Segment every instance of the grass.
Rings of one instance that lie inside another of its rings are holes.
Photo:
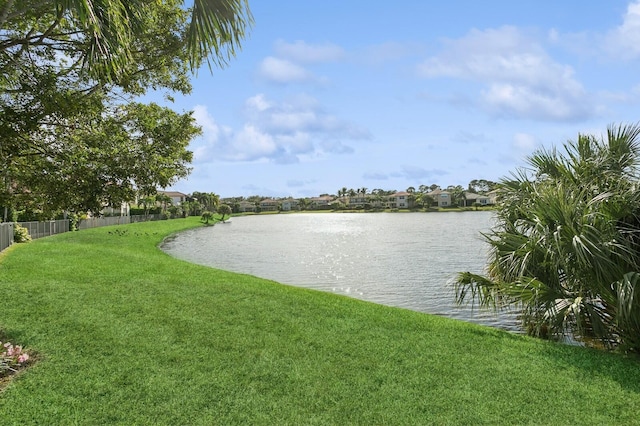
[[[102,228],[63,234],[10,248],[0,259],[0,328],[11,341],[36,352],[38,361],[15,377],[0,395],[0,414],[5,424],[291,424],[629,424],[640,423],[640,363],[634,358],[535,340],[494,329],[324,293],[281,285],[275,282],[194,265],[170,257],[156,248],[166,235],[199,225],[195,218]]]

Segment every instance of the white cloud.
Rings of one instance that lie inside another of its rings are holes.
[[[275,44],[275,50],[278,56],[286,58],[298,63],[303,63],[307,64],[314,63],[322,63],[340,61],[346,56],[344,50],[339,46],[329,43],[312,45],[300,40],[293,43],[288,43],[282,40],[278,40]]]
[[[626,13],[623,17],[622,24],[608,33],[604,38],[604,50],[614,57],[619,57],[625,59],[632,59],[640,56],[640,0],[629,4]]]
[[[193,112],[193,116],[197,123],[202,127],[203,131],[207,133],[208,137],[213,140],[217,140],[220,130],[219,126],[215,122],[213,118],[208,114],[207,107],[203,105],[195,105]]]
[[[536,148],[537,144],[536,138],[532,135],[524,133],[516,133],[513,138],[513,146],[517,151],[529,153],[533,151]]]
[[[242,161],[251,161],[271,156],[279,149],[273,137],[257,128],[251,124],[246,124],[242,130],[230,141],[228,153],[231,160]]]
[[[270,100],[262,93],[245,100],[247,119],[240,131],[234,131],[228,127],[218,125],[205,107],[199,105],[194,108],[194,116],[197,122],[203,129],[203,138],[193,148],[196,162],[215,161],[244,162],[269,161],[281,164],[289,164],[321,156],[353,153],[354,149],[348,144],[354,141],[371,137],[367,131],[325,112],[316,99],[305,95],[278,102]]]
[[[477,105],[494,115],[521,118],[532,118],[548,120],[573,120],[588,117],[592,112],[589,107],[586,91],[576,79],[572,67],[555,62],[536,40],[514,27],[505,26],[497,29],[473,30],[466,36],[460,39],[443,41],[443,50],[437,55],[429,58],[419,65],[418,70],[421,75],[427,78],[439,78],[443,77],[473,81],[484,87],[479,91],[480,100]]]
[[[253,109],[259,111],[264,111],[270,108],[271,104],[266,100],[265,94],[258,94],[250,98],[244,103],[249,109]]]
[[[307,82],[317,80],[317,78],[310,72],[303,67],[287,60],[273,57],[266,57],[261,63],[259,69],[260,76],[269,81],[279,83],[284,83]]]

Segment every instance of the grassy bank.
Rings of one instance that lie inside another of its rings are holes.
[[[640,422],[640,362],[612,354],[538,341],[493,329],[323,293],[281,285],[274,282],[190,264],[167,256],[156,248],[165,235],[198,225],[196,218],[102,228],[63,234],[10,248],[0,259],[0,328],[9,339],[37,352],[38,362],[18,375],[0,395],[0,413],[5,424],[387,424],[631,424]],[[211,256],[231,242],[221,242]]]

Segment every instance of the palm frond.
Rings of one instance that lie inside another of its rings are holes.
[[[224,67],[230,58],[234,56],[237,49],[241,48],[241,42],[245,37],[248,30],[254,23],[247,0],[194,0],[191,21],[187,33],[187,50],[192,70],[196,70],[206,56],[210,70],[213,64],[220,67]]]

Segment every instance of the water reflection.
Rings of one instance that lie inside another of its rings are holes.
[[[482,272],[486,263],[487,244],[480,239],[480,232],[490,229],[493,216],[491,212],[450,212],[436,213],[318,214],[312,213],[249,216],[233,218],[233,223],[191,230],[179,235],[164,245],[163,249],[173,256],[196,263],[270,279],[283,283],[337,293],[377,303],[470,321],[514,331],[519,331],[514,313],[496,314],[455,305],[453,289],[449,283],[458,271]]]

